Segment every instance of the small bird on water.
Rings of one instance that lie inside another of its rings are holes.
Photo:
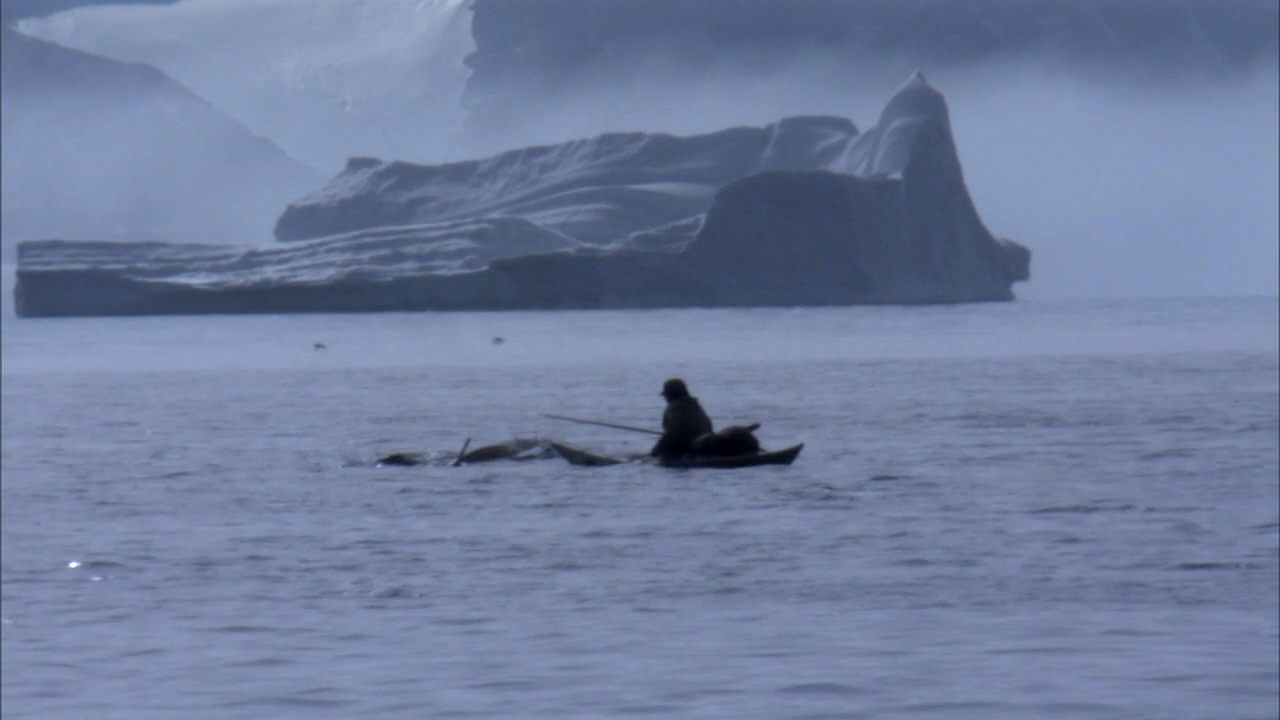
[[[328,348],[324,343],[320,342],[313,342],[313,349],[317,351],[324,350]]]

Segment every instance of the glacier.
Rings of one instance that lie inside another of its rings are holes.
[[[1010,300],[1012,283],[1029,278],[1030,252],[1019,243],[994,237],[981,222],[965,187],[944,98],[918,72],[887,103],[876,126],[860,134],[851,120],[835,117],[792,117],[761,128],[741,127],[686,138],[654,133],[611,133],[579,141],[509,151],[485,159],[434,165],[356,158],[324,187],[289,204],[276,224],[277,246],[258,247],[47,240],[19,243],[14,303],[22,316],[317,312],[419,310],[940,303]]]
[[[362,154],[432,160],[458,156],[457,137],[463,129],[459,101],[469,72],[463,58],[473,50],[468,0],[381,0],[377,2],[286,0],[185,0],[172,4],[112,4],[79,8],[19,21],[16,28],[27,35],[122,62],[152,65],[245,125],[254,133],[271,139],[292,156],[330,174],[338,170],[349,156]]]
[[[0,30],[2,52],[0,152],[0,245],[7,263],[15,241],[51,237],[108,240],[183,240],[205,242],[250,242],[269,239],[271,228],[282,204],[323,182],[327,174],[300,162],[153,67],[119,62],[38,40],[5,27]]]

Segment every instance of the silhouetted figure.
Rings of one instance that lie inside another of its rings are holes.
[[[663,434],[652,449],[651,454],[660,458],[673,459],[689,454],[692,450],[694,443],[700,436],[713,433],[713,424],[696,398],[690,395],[684,381],[678,378],[671,378],[664,383],[662,394],[667,402],[662,421]]]

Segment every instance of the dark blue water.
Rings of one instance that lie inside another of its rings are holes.
[[[1275,718],[1280,700],[1280,551],[1277,300],[1270,299],[1041,302],[925,308],[3,320],[3,711],[6,718],[616,717],[727,718]],[[644,448],[648,437],[542,419],[549,412],[656,426],[663,379],[682,374],[718,423],[761,421],[765,446],[808,443],[793,467],[678,472],[647,466],[573,468],[556,459],[459,467],[374,468],[377,455],[400,450],[451,456],[461,446],[536,435],[619,453]]]

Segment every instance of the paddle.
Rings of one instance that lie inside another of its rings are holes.
[[[601,421],[596,420],[576,418],[553,414],[548,414],[544,413],[543,416],[548,418],[584,424],[593,425],[656,435],[663,435],[661,431],[645,428]]]
[[[471,442],[471,438],[467,437],[461,449],[455,459],[451,464],[451,466],[456,467],[461,465]]]

